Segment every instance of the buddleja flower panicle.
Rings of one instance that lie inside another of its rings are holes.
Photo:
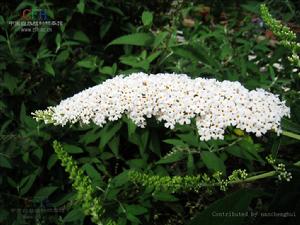
[[[251,132],[259,136],[265,133],[269,130],[273,130],[279,134],[281,132],[280,123],[282,116],[290,116],[290,109],[285,105],[285,101],[280,101],[279,97],[262,89],[258,89],[249,91],[238,82],[225,81],[221,82],[214,79],[197,78],[193,79],[184,74],[155,74],[135,73],[128,76],[124,76],[120,75],[108,80],[101,84],[87,89],[63,101],[58,105],[46,110],[47,114],[51,110],[51,119],[55,124],[64,126],[68,123],[74,124],[78,122],[82,124],[94,123],[100,127],[109,121],[114,121],[119,119],[124,115],[130,118],[138,127],[145,127],[147,118],[154,117],[159,121],[163,121],[165,127],[172,129],[178,124],[189,124],[195,119],[199,135],[201,140],[220,139],[224,138],[225,129],[229,126],[234,126],[247,132]],[[43,117],[37,117],[37,119],[43,119]],[[41,114],[40,112],[34,115]]]

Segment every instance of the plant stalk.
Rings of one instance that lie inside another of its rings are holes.
[[[284,130],[282,133],[282,135],[292,138],[299,140],[300,140],[300,135],[292,132],[286,131]]]

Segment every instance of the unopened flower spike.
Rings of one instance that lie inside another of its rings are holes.
[[[50,107],[44,111],[37,111],[33,114],[37,120],[41,120],[63,126],[68,123],[72,124],[76,123],[85,124],[93,123],[101,127],[109,121],[115,121],[119,119],[124,115],[128,117],[138,126],[142,128],[146,126],[146,118],[154,117],[159,121],[163,121],[165,127],[172,129],[178,124],[189,124],[195,119],[199,135],[201,140],[220,139],[224,138],[225,129],[229,126],[233,126],[247,132],[251,132],[258,136],[265,134],[269,129],[281,134],[280,122],[283,116],[290,116],[290,109],[285,105],[285,101],[281,101],[278,96],[264,90],[260,89],[249,91],[238,82],[226,81],[221,82],[214,79],[197,78],[193,79],[184,74],[170,74],[166,73],[156,74],[134,73],[128,76],[119,75],[100,84],[85,90],[71,97],[64,100],[58,105],[54,107]]]

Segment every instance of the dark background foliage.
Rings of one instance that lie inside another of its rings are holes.
[[[150,73],[169,72],[186,73],[193,77],[201,76],[221,80],[237,80],[250,89],[263,88],[278,94],[291,106],[292,117],[283,121],[283,129],[300,134],[299,93],[299,74],[287,61],[288,50],[278,44],[272,33],[259,24],[259,1],[133,1],[99,0],[41,1],[1,0],[0,5],[0,198],[0,224],[91,224],[88,217],[84,217],[79,205],[74,202],[74,193],[67,175],[61,167],[51,146],[53,139],[61,141],[69,152],[92,179],[106,203],[107,215],[115,218],[118,224],[295,224],[300,214],[299,190],[300,172],[291,166],[294,178],[290,183],[280,183],[272,179],[234,186],[225,193],[214,189],[196,193],[173,194],[166,192],[157,192],[136,186],[128,181],[127,174],[130,168],[161,175],[194,175],[203,172],[210,174],[217,170],[227,173],[238,168],[244,168],[252,172],[271,169],[265,162],[264,157],[270,153],[289,164],[299,159],[299,142],[286,137],[279,137],[270,133],[261,138],[239,133],[232,129],[227,130],[225,141],[198,142],[199,138],[193,129],[179,126],[172,132],[153,122],[145,129],[138,129],[126,118],[114,123],[108,123],[103,129],[93,126],[52,127],[37,123],[29,114],[35,110],[43,109],[86,88],[118,75],[139,71]],[[19,21],[23,10],[29,8],[43,9],[47,14],[48,20],[63,21],[63,26],[51,26],[49,31],[28,32],[11,26],[8,21]],[[290,26],[295,32],[299,33],[300,9],[299,1],[271,1],[266,1],[274,16]],[[225,217],[213,217],[212,212],[294,212],[297,217],[267,217],[259,216]],[[198,153],[176,153],[160,161],[162,157],[178,146],[198,148]],[[203,153],[207,159],[203,161]]]

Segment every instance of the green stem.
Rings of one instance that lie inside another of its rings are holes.
[[[234,184],[248,182],[256,181],[257,180],[266,178],[275,176],[277,173],[278,172],[274,170],[272,171],[266,172],[261,174],[252,176],[247,178],[243,180],[241,180],[229,181],[228,184]],[[300,161],[297,162],[292,165],[300,167]],[[215,183],[213,184],[211,185],[213,186],[220,186],[220,183]]]
[[[230,181],[229,180],[228,185],[241,183],[252,182],[257,180],[266,178],[275,176],[277,172],[274,170],[275,171],[271,171],[267,172],[257,175],[252,176],[245,179],[236,180]],[[201,186],[204,187],[210,187],[221,186],[222,184],[221,182],[218,182],[214,183],[202,183]]]
[[[296,134],[292,132],[287,131],[283,131],[282,134],[282,135],[292,138],[299,140],[300,140],[300,135],[298,134]]]
[[[300,161],[297,162],[292,165],[300,167]]]
[[[276,171],[275,170],[273,171],[266,172],[261,174],[246,178],[247,179],[235,181],[230,182],[228,182],[232,184],[244,182],[250,182],[255,181],[261,179],[268,178],[266,177],[271,177],[276,175]]]

